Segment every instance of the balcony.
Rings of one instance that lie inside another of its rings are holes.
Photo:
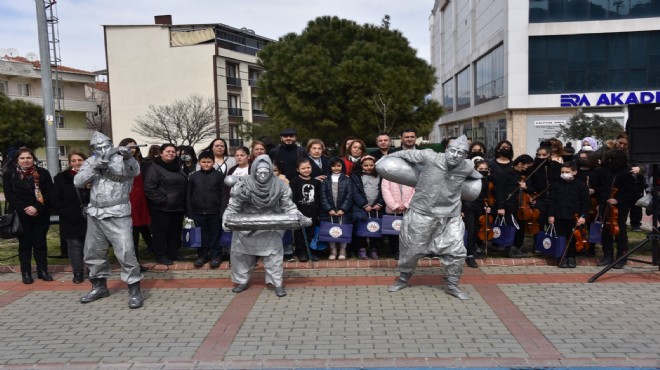
[[[81,112],[97,112],[97,103],[95,100],[79,99],[66,99],[66,98],[62,100],[62,111]],[[21,100],[33,103],[43,107],[43,100],[42,96],[28,96],[12,95],[8,95],[9,98],[14,99]],[[55,107],[57,110],[57,103],[55,103]]]
[[[229,146],[234,148],[245,145],[243,139],[234,138],[230,138],[229,141]]]
[[[242,111],[242,109],[238,108],[229,108],[227,109],[228,113],[228,116],[233,117],[241,117],[243,116]]]
[[[258,85],[258,80],[256,79],[249,79],[248,82],[249,82],[249,86],[253,87],[257,87]]]
[[[266,113],[261,110],[257,109],[253,109],[252,112],[253,116],[261,116],[266,117],[267,115]]]
[[[95,130],[89,129],[85,129],[81,128],[79,129],[75,129],[57,128],[56,133],[58,141],[89,141],[94,131]]]
[[[241,79],[236,77],[231,77],[227,76],[226,79],[228,87],[229,86],[237,87],[241,87]]]

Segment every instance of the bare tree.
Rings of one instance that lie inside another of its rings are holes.
[[[154,143],[165,141],[177,145],[188,145],[192,146],[216,135],[215,118],[215,105],[213,99],[193,94],[186,99],[178,100],[168,105],[150,105],[146,114],[137,118],[132,130],[142,136],[153,139]]]
[[[101,132],[107,135],[111,134],[110,133],[109,101],[108,92],[97,88],[93,85],[88,85],[86,88],[86,98],[95,100],[97,104],[97,112],[88,112],[86,116],[87,127]]]
[[[378,124],[378,128],[380,132],[385,132],[390,133],[394,131],[394,125],[396,121],[396,117],[391,116],[388,114],[392,111],[396,112],[396,110],[392,109],[392,98],[383,99],[383,97],[380,93],[373,96],[373,102],[383,119],[382,124]]]

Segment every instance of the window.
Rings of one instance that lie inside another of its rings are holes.
[[[503,46],[501,45],[485,55],[475,63],[475,79],[476,83],[475,100],[475,104],[479,104],[485,102],[504,96],[504,55]]]
[[[529,94],[535,94],[613,91],[630,91],[644,89],[660,89],[660,31],[647,31],[643,32],[613,33],[529,37]]]
[[[97,109],[95,113],[94,112],[94,116],[102,116],[103,112],[103,108],[102,105],[98,104],[97,105]]]
[[[58,155],[61,157],[66,157],[68,154],[67,146],[63,145],[60,145],[58,148]]]
[[[229,96],[228,94],[228,115],[231,116],[236,116],[240,117],[242,116],[242,112],[240,108],[239,97],[238,95],[234,95],[230,94]]]
[[[457,97],[456,112],[470,107],[470,69],[469,67],[458,73],[457,78]]]
[[[444,113],[448,114],[454,111],[453,107],[454,101],[454,80],[455,79],[451,78],[442,85],[443,91],[443,105]]]
[[[19,83],[18,85],[17,83],[18,95],[21,96],[30,96],[31,94],[30,84],[28,83]]]
[[[57,128],[65,128],[64,116],[60,114],[59,114],[55,116],[57,117],[56,129]]]
[[[660,16],[660,4],[654,0],[614,0],[529,0],[529,15],[530,23],[584,21],[609,20],[622,19],[645,18]]]
[[[252,99],[252,108],[253,114],[258,115],[263,115],[262,103],[261,102],[258,98],[254,97]]]
[[[57,87],[53,85],[52,87],[53,91],[53,96],[55,99],[62,98],[63,98],[63,91],[61,86],[57,86]]]
[[[239,76],[239,67],[237,64],[231,63],[226,63],[226,67],[227,83],[229,85],[237,86],[241,86],[241,82]]]
[[[6,96],[8,93],[8,83],[9,82],[0,80],[0,93],[4,93]]]
[[[261,71],[260,71],[253,69],[249,69],[249,85],[252,86],[257,86],[257,84],[261,74]]]

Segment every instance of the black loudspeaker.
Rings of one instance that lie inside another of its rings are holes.
[[[636,105],[628,105],[629,116],[626,127],[626,131],[629,137],[629,150],[630,162],[638,164],[651,163],[660,163],[660,104],[640,104]]]

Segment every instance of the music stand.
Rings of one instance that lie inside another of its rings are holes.
[[[653,164],[651,167],[652,173],[652,182],[651,191],[652,199],[650,207],[652,215],[652,220],[651,231],[649,232],[644,240],[632,248],[624,255],[620,257],[593,276],[588,280],[589,284],[594,282],[618,263],[622,261],[642,247],[650,241],[652,244],[652,260],[651,262],[643,260],[630,258],[631,261],[654,265],[658,265],[660,270],[660,265],[658,261],[660,248],[660,232],[657,227],[658,225],[658,214],[657,210],[658,204],[658,194],[660,188],[657,184],[658,179],[657,164]]]

